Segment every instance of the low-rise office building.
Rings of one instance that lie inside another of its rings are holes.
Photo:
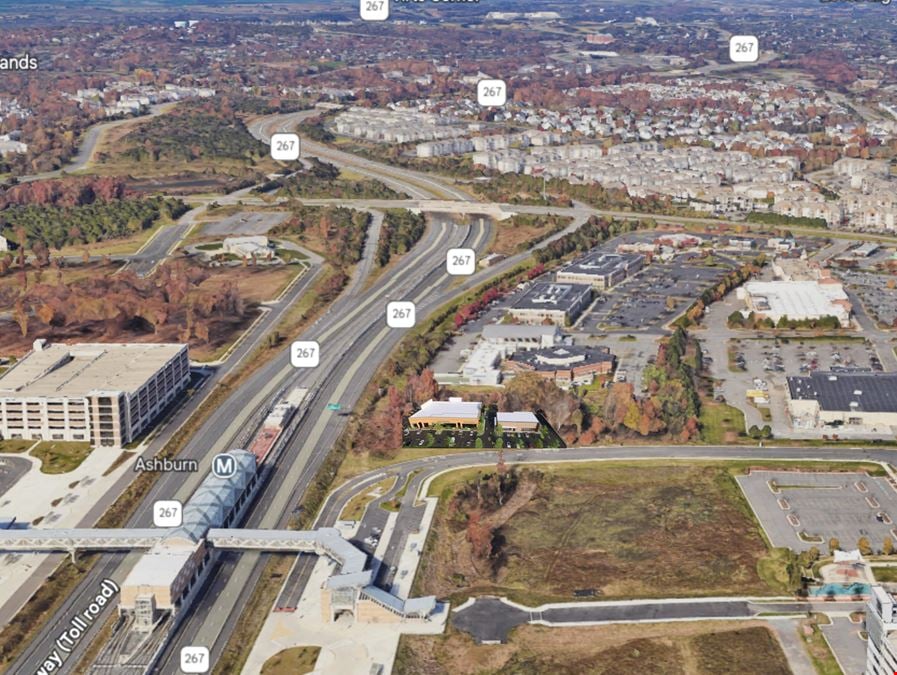
[[[605,253],[600,251],[591,254],[561,270],[557,275],[558,282],[576,284],[588,284],[599,289],[610,289],[644,267],[645,257],[638,254],[623,254]]]
[[[815,372],[807,377],[787,377],[787,405],[794,424],[801,427],[844,426],[862,427],[882,430],[897,427],[897,373],[868,372],[852,373]]]
[[[561,330],[556,326],[531,326],[523,325],[491,324],[484,327],[481,335],[483,341],[492,345],[506,350],[510,353],[519,350],[526,350],[546,348],[561,344],[564,340],[564,336]]]
[[[179,344],[50,344],[38,339],[32,351],[0,377],[0,437],[9,439],[85,441],[97,446],[120,447],[136,439],[190,382],[190,369],[187,346]]]
[[[457,428],[463,428],[467,427],[476,428],[480,420],[482,406],[481,402],[467,402],[458,397],[450,397],[448,401],[438,401],[430,400],[424,403],[419,411],[409,417],[409,425],[413,428],[423,428],[441,426],[449,426]]]
[[[590,285],[553,282],[541,282],[533,285],[526,294],[517,301],[509,310],[509,314],[519,322],[532,325],[547,324],[563,326],[572,324],[592,300],[592,289]]]
[[[597,376],[608,375],[614,370],[615,358],[606,347],[572,346],[562,345],[555,347],[525,352],[517,352],[504,362],[503,369],[508,372],[517,373],[533,372],[542,377],[553,381],[564,388],[574,384],[590,384]]]
[[[505,358],[519,350],[528,350],[549,347],[569,341],[557,326],[535,326],[500,324],[490,324],[483,329],[480,339],[472,350],[462,352],[464,361],[458,374],[437,374],[437,381],[448,383],[460,382],[464,384],[480,386],[495,386],[500,384],[502,379],[500,364]]]
[[[539,421],[535,414],[531,412],[498,412],[496,416],[496,425],[500,426],[504,432],[525,433],[533,433],[539,431]]]

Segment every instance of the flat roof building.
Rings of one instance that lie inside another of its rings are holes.
[[[835,317],[842,327],[849,327],[852,308],[851,303],[841,284],[836,282],[802,281],[772,281],[770,282],[749,282],[737,291],[738,297],[745,300],[748,312],[754,312],[756,316],[767,318],[776,323],[784,317],[795,321],[816,320],[826,317]]]
[[[527,350],[551,347],[562,342],[564,338],[563,334],[557,326],[536,326],[497,324],[484,326],[482,333],[482,340],[496,346],[515,351],[519,349]]]
[[[591,384],[596,376],[611,374],[615,365],[615,358],[606,347],[560,345],[551,348],[515,353],[504,362],[503,369],[515,373],[533,372],[546,379],[550,379],[560,386],[567,387],[573,384]]]
[[[496,416],[496,424],[501,426],[504,431],[519,433],[530,433],[538,431],[539,427],[539,421],[535,414],[531,412],[498,412]]]
[[[865,617],[865,627],[868,634],[867,645],[867,655],[865,675],[891,675],[897,671],[897,600],[880,586],[876,585],[872,587]]]
[[[587,284],[599,289],[608,289],[616,285],[644,267],[645,257],[638,254],[617,254],[598,251],[590,254],[566,267],[557,273],[557,281],[562,283]]]
[[[186,388],[191,378],[187,346],[179,344],[48,344],[43,340],[36,340],[32,351],[0,377],[0,437],[9,439],[85,441],[97,446],[121,447],[137,438],[177,395]]]
[[[430,400],[424,403],[418,412],[410,416],[409,423],[413,428],[421,428],[442,425],[457,427],[477,427],[479,423],[482,404],[478,402],[466,402],[457,397],[450,397],[448,401],[438,401]]]
[[[856,373],[815,372],[807,377],[788,377],[787,404],[795,426],[811,427],[848,425],[865,427],[882,430],[897,427],[897,373],[868,372]]]
[[[592,300],[592,289],[590,285],[555,282],[542,282],[536,284],[508,310],[510,315],[522,323],[534,325],[551,323],[560,326],[572,324]]]

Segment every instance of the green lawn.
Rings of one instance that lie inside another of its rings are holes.
[[[732,406],[709,400],[702,401],[700,418],[701,432],[701,438],[703,442],[714,445],[731,443],[744,435],[745,424],[744,415],[740,410]]]
[[[830,622],[824,615],[814,615],[814,619],[801,622],[801,630],[800,634],[818,675],[844,675],[829,646],[817,622],[826,624]],[[809,626],[813,629],[811,634],[805,635],[803,631],[803,626]]]
[[[314,671],[315,664],[321,651],[320,647],[295,647],[282,651],[269,659],[263,666],[261,670],[262,675],[304,675]]]
[[[345,506],[340,516],[340,520],[360,520],[370,502],[378,498],[375,494],[381,496],[391,490],[396,480],[395,476],[390,476],[372,486],[367,487],[361,492],[355,495]]]
[[[874,566],[871,568],[876,581],[884,583],[893,583],[897,582],[897,566],[892,567],[888,566]]]
[[[6,440],[0,440],[0,453],[21,453],[25,451],[33,445],[36,442],[31,440],[11,439]]]
[[[92,447],[89,443],[79,442],[43,441],[29,453],[41,461],[41,472],[49,474],[60,474],[67,473],[77,468],[86,458],[90,454]]]

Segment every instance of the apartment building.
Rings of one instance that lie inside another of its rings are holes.
[[[187,386],[190,380],[190,369],[187,346],[179,344],[48,344],[43,340],[36,340],[32,351],[0,377],[0,437],[10,439],[84,441],[96,446],[120,447],[131,442],[147,429],[153,421]]]

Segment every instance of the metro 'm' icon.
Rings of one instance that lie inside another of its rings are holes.
[[[220,478],[231,478],[236,472],[237,467],[236,462],[233,456],[229,454],[219,454],[214,457],[212,463],[212,471],[214,475]]]

